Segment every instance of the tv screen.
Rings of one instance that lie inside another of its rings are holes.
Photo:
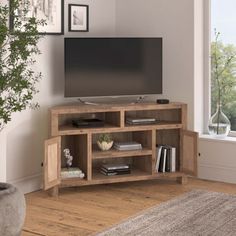
[[[162,94],[162,38],[65,38],[65,97],[85,97],[135,95]]]

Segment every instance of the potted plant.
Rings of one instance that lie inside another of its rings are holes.
[[[37,92],[36,85],[41,77],[41,73],[36,73],[32,68],[32,66],[35,62],[34,56],[41,53],[40,52],[37,46],[39,40],[42,36],[38,34],[37,26],[45,23],[42,21],[37,21],[35,18],[26,16],[29,2],[22,0],[11,0],[11,4],[6,5],[0,4],[0,132],[11,119],[12,113],[21,111],[29,107],[33,108],[38,107],[38,104],[33,104],[32,101],[33,97]],[[0,183],[0,235],[19,235],[24,222],[25,212],[25,201],[24,196],[20,191],[10,184],[4,183]],[[10,16],[13,20],[13,25],[14,30],[9,28],[8,20]]]
[[[97,142],[98,147],[103,151],[105,151],[110,150],[113,144],[113,141],[111,135],[107,133],[103,133],[105,134],[100,134],[98,139]]]

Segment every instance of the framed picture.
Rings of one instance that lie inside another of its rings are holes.
[[[83,5],[69,4],[69,20],[68,18],[69,26],[69,31],[84,32],[88,32],[89,30],[89,9],[88,5]]]
[[[18,16],[21,21],[23,22],[27,20],[32,17],[34,17],[38,20],[45,20],[46,25],[40,25],[38,28],[39,33],[42,34],[57,34],[59,35],[64,34],[64,0],[32,0],[26,1],[22,0],[21,5],[15,13],[14,15]],[[10,15],[10,26],[13,31],[14,29],[14,17]],[[25,8],[27,8],[27,14],[23,13]]]

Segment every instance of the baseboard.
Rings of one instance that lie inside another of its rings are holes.
[[[236,168],[232,167],[228,167],[222,166],[201,164],[199,165],[198,166],[198,177],[202,179],[211,180],[229,183],[236,183]]]
[[[6,181],[12,184],[22,191],[24,194],[40,190],[42,187],[42,174],[40,173],[41,174],[37,174],[21,178],[16,180],[8,181]]]

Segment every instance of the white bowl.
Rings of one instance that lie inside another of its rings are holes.
[[[97,144],[99,148],[103,151],[107,151],[107,150],[111,149],[112,145],[113,145],[113,141],[109,142],[101,141],[103,142],[97,141]]]

